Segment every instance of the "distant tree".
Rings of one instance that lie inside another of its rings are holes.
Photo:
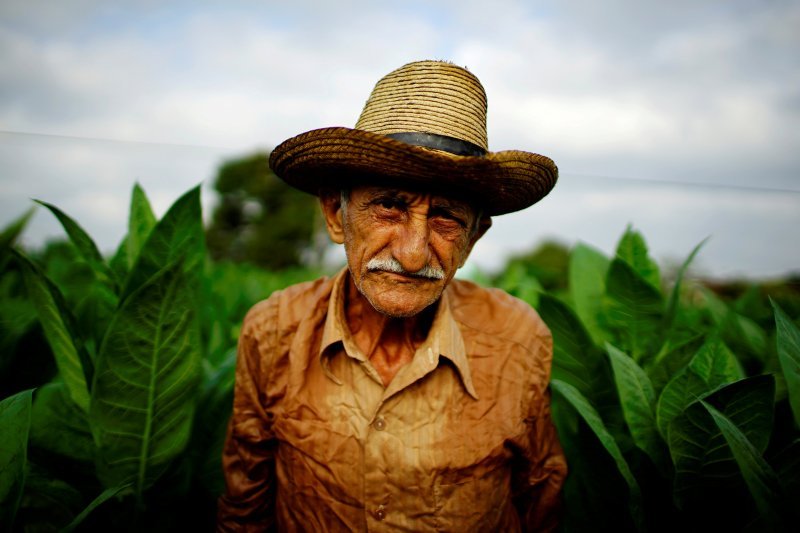
[[[560,242],[548,240],[541,243],[532,250],[512,257],[507,261],[505,272],[514,269],[535,277],[545,290],[553,291],[564,290],[567,286],[567,274],[569,259],[569,248]]]
[[[221,166],[215,179],[214,186],[219,198],[206,233],[209,250],[214,259],[228,259],[238,262],[248,262],[273,270],[302,265],[321,260],[321,254],[319,242],[320,220],[318,205],[314,197],[290,187],[272,173],[268,165],[268,153],[258,153],[245,157],[228,161]]]

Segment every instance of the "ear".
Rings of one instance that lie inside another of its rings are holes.
[[[467,248],[459,266],[459,268],[463,266],[469,256],[474,245],[489,229],[492,225],[492,219],[488,216],[482,216],[478,223],[478,226],[471,238],[468,244]]]
[[[341,201],[341,194],[339,191],[325,190],[320,192],[319,196],[320,206],[325,220],[328,233],[333,242],[337,244],[344,244],[343,217]]]

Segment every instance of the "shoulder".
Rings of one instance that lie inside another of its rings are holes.
[[[538,314],[529,304],[498,289],[481,287],[471,282],[455,279],[447,291],[453,317],[459,326],[473,371],[483,375],[495,375],[515,383],[521,376],[525,376],[530,387],[543,389],[549,381],[552,361],[553,343],[550,331]]]
[[[281,396],[285,388],[289,366],[289,354],[293,340],[302,321],[319,315],[327,310],[327,303],[333,281],[327,278],[321,278],[317,280],[296,284],[275,292],[268,298],[254,305],[245,316],[238,342],[237,382],[255,381],[258,391],[268,391],[273,400]]]
[[[296,284],[274,292],[265,300],[259,302],[252,306],[243,320],[240,341],[250,339],[258,344],[262,351],[267,350],[271,351],[292,337],[302,321],[311,317],[327,311],[327,307],[333,285],[332,278],[323,277],[315,280]]]
[[[296,284],[274,292],[266,299],[257,303],[249,310],[244,319],[242,327],[242,336],[261,337],[267,333],[274,333],[279,330],[295,329],[300,322],[321,306],[327,306],[333,284],[333,279],[326,277],[315,280]]]
[[[550,332],[538,313],[527,303],[499,289],[482,287],[472,282],[454,279],[448,289],[451,311],[456,321],[468,328],[485,334],[504,338],[509,341],[525,344],[536,338],[550,337]]]

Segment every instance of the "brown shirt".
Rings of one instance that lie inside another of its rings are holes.
[[[531,307],[497,289],[484,289],[466,281],[453,280],[439,302],[428,338],[386,388],[377,373],[355,344],[343,316],[346,268],[337,277],[291,286],[253,307],[246,317],[240,339],[233,413],[223,456],[227,493],[219,499],[218,530],[345,531],[537,531],[555,528],[560,491],[566,472],[566,463],[551,421],[548,388],[553,343],[548,329]]]

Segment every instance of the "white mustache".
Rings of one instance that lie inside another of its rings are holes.
[[[394,257],[387,259],[372,258],[367,264],[367,271],[385,271],[410,276],[438,280],[444,279],[445,275],[443,269],[427,265],[421,269],[415,272],[410,272],[404,269],[400,263]]]

